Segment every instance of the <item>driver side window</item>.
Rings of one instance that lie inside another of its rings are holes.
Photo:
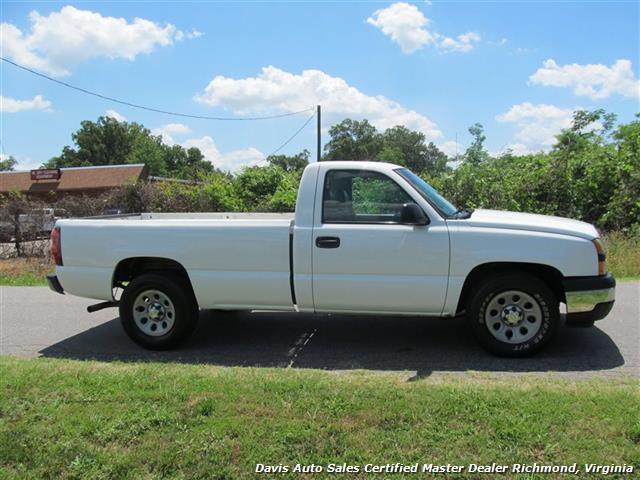
[[[403,189],[395,182],[385,175],[376,172],[352,170],[331,170],[326,173],[324,187],[322,219],[323,223],[398,223],[400,218],[400,212],[404,203],[415,203]]]

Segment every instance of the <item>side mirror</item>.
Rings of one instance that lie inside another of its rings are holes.
[[[417,204],[413,203],[405,203],[402,207],[400,213],[400,223],[404,224],[419,225],[424,226],[430,223],[428,218],[423,211]]]

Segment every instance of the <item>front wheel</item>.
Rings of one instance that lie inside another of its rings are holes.
[[[196,325],[198,317],[198,307],[189,289],[184,284],[171,277],[167,277],[156,274],[145,274],[136,278],[125,288],[120,301],[119,310],[121,322],[126,333],[137,343],[146,348],[154,350],[164,350],[174,347],[191,334]]]
[[[535,354],[548,343],[555,333],[560,320],[558,300],[546,284],[536,277],[523,272],[515,272],[496,275],[476,289],[467,306],[467,318],[477,339],[485,349],[497,355],[512,357],[523,357]]]

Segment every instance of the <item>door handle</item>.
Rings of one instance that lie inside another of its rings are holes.
[[[315,243],[318,248],[338,248],[340,245],[340,237],[317,237]]]

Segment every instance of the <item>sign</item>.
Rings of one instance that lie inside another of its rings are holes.
[[[59,180],[61,175],[61,169],[37,169],[30,171],[32,181],[43,180]]]

